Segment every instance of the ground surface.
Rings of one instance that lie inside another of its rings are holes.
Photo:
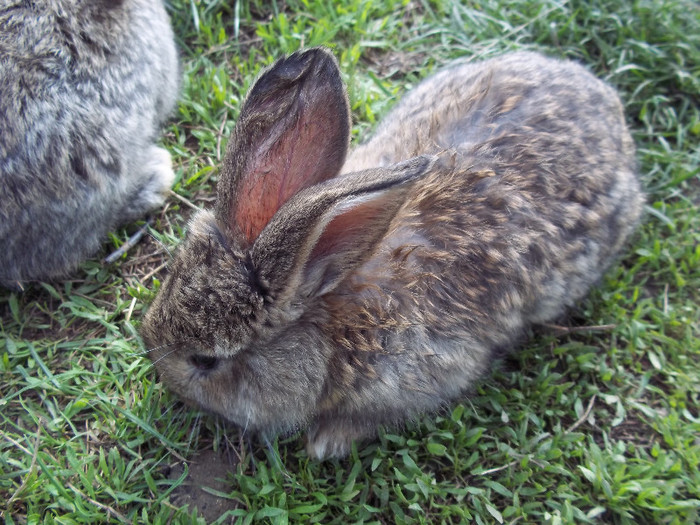
[[[0,511],[6,523],[377,523],[697,523],[700,519],[700,232],[700,15],[696,1],[447,1],[241,2],[214,0],[171,0],[169,6],[182,55],[183,79],[181,102],[161,141],[173,155],[177,179],[167,205],[156,214],[151,235],[113,265],[104,265],[97,255],[68,280],[33,284],[22,294],[0,291]],[[307,458],[302,440],[294,436],[265,445],[181,404],[159,384],[137,334],[139,321],[167,269],[168,252],[176,249],[194,207],[212,206],[218,166],[245,92],[260,69],[285,53],[316,44],[330,45],[339,60],[351,99],[355,141],[366,135],[406,88],[451,60],[492,56],[511,49],[535,49],[582,62],[619,90],[637,146],[641,174],[649,195],[645,221],[618,264],[598,288],[556,327],[538,328],[518,353],[498,365],[466,401],[404,428],[383,432],[377,442],[359,445],[347,460],[318,463]],[[123,243],[136,225],[117,231],[104,248],[104,255]]]

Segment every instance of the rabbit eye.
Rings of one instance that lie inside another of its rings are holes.
[[[189,357],[190,364],[199,370],[204,371],[212,370],[218,363],[218,359],[215,357],[196,354]]]

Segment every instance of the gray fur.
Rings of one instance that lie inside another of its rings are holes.
[[[497,352],[513,347],[531,324],[553,320],[586,294],[616,257],[640,219],[644,199],[636,173],[634,149],[616,92],[578,65],[530,53],[515,53],[478,63],[454,66],[425,79],[394,108],[368,142],[357,147],[340,167],[346,152],[337,150],[343,131],[329,132],[329,125],[348,127],[347,104],[334,59],[327,52],[317,49],[292,55],[267,71],[252,89],[230,142],[215,215],[207,211],[198,214],[162,288],[144,319],[142,332],[162,380],[186,400],[222,415],[241,426],[267,435],[308,428],[308,452],[315,457],[346,455],[353,440],[374,436],[379,424],[397,424],[462,396],[488,370]],[[263,96],[277,81],[280,87],[271,98]],[[310,168],[320,164],[323,177]]]
[[[89,1],[85,0],[39,0],[35,1],[5,1],[0,4],[0,125],[0,285],[12,286],[24,281],[62,276],[98,249],[109,230],[140,217],[161,204],[174,179],[169,153],[155,144],[160,127],[175,105],[179,81],[178,59],[168,17],[160,0]]]

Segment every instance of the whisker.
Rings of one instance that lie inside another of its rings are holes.
[[[245,435],[247,431],[250,420],[250,410],[249,408],[246,412],[246,419],[245,424],[242,430],[242,434]]]
[[[165,358],[169,356],[178,351],[178,348],[176,348],[168,352],[156,360],[151,364],[154,366],[159,362]]]
[[[147,228],[149,229],[145,232],[158,244],[159,244],[168,255],[171,261],[173,259],[173,255],[172,254],[166,245],[152,233],[151,228]]]
[[[194,337],[190,337],[185,339],[176,341],[171,343],[167,343],[139,352],[135,352],[134,355],[140,356],[144,356],[150,354],[150,353],[170,346],[179,344],[183,344],[196,338]]]

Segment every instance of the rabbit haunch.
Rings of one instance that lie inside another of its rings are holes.
[[[334,58],[326,51],[314,48],[278,61],[259,78],[245,101],[224,160],[215,211],[197,215],[161,289],[144,320],[142,332],[162,380],[184,399],[265,435],[308,429],[308,452],[316,457],[345,455],[353,440],[374,436],[379,425],[398,424],[462,396],[489,367],[496,352],[514,346],[530,324],[553,320],[584,295],[613,261],[640,218],[643,198],[635,172],[634,150],[616,93],[580,66],[530,53],[515,53],[482,62],[455,66],[425,79],[390,112],[369,141],[357,147],[345,161],[349,131],[348,103]]]

